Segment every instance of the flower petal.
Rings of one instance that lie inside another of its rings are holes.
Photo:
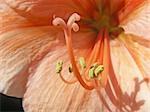
[[[76,84],[70,85],[66,84],[60,79],[59,75],[56,75],[55,68],[55,64],[58,60],[62,60],[64,61],[63,72],[64,77],[69,80],[72,76],[72,74],[68,74],[68,69],[69,63],[66,48],[65,46],[58,46],[58,49],[55,50],[47,55],[41,63],[37,68],[35,72],[30,78],[27,85],[27,89],[24,98],[24,103],[23,101],[25,111],[38,111],[49,112],[49,110],[54,111],[59,111],[63,112],[70,111],[85,111],[89,112],[94,111],[98,111],[103,108],[101,108],[101,103],[97,94],[95,90],[94,91],[90,91],[86,90],[77,82]],[[76,35],[74,36],[75,42],[74,40],[75,46],[75,54],[79,56],[84,56],[90,46],[92,37],[94,37],[90,34],[85,33],[81,36],[85,35],[83,37]]]
[[[0,91],[5,94],[13,96],[21,97],[23,94],[25,90],[25,86],[30,69],[33,63],[35,64],[39,62],[44,54],[45,53],[50,51],[51,46],[54,41],[55,44],[56,40],[56,33],[53,32],[51,28],[47,27],[37,27],[33,28],[27,28],[10,31],[6,33],[0,35],[0,64],[1,62],[0,69]],[[51,32],[50,34],[48,30],[52,31]]]
[[[140,6],[127,17],[126,18],[125,20],[121,22],[121,26],[123,26],[123,29],[124,27],[126,33],[131,33],[135,35],[137,35],[141,37],[148,38],[150,38],[150,0],[146,0],[143,5],[141,3],[141,6]]]
[[[39,27],[39,26],[35,27],[24,18],[20,16],[7,6],[4,2],[5,1],[0,1],[0,14],[2,21],[0,21],[0,64],[1,62],[0,69],[0,92],[4,93],[5,94],[13,96],[20,97],[24,94],[26,82],[30,71],[30,67],[38,63],[42,58],[42,56],[49,52],[51,47],[52,47],[52,43],[55,43],[56,41],[57,36],[60,36],[55,29],[51,27],[44,26]]]
[[[146,81],[144,81],[143,77],[141,74],[141,72],[137,65],[137,64],[127,48],[126,47],[126,46],[117,39],[111,41],[111,52],[112,56],[113,66],[115,70],[116,76],[118,79],[120,85],[123,91],[124,95],[122,96],[124,99],[125,105],[126,103],[126,108],[130,110],[130,111],[147,112],[148,107],[149,109],[150,102],[149,95],[150,97],[150,92],[148,87]],[[140,45],[138,49],[141,49]]]
[[[24,18],[20,16],[16,13],[8,6],[7,6],[5,2],[1,0],[0,3],[0,34],[1,34],[10,30],[14,29],[23,28],[31,26],[33,26],[33,24],[29,22]]]
[[[83,14],[83,9],[85,9],[85,8],[89,10],[89,6],[91,6],[91,4],[86,0],[82,0],[82,2],[77,0],[54,0],[56,1],[48,0],[6,0],[6,1],[9,5],[10,6],[17,12],[24,17],[28,18],[30,20],[35,22],[39,24],[50,24],[50,22],[54,15],[64,18],[68,18],[69,17],[71,13],[77,12],[83,15],[85,15],[85,10]],[[79,7],[81,8],[76,8]]]
[[[111,1],[110,5],[111,3],[111,11],[116,13],[117,12],[125,5],[125,0],[111,0],[110,3]]]
[[[150,78],[150,64],[149,66],[150,60],[150,40],[140,39],[142,38],[134,35],[124,35],[123,39],[122,37],[121,39],[124,44],[127,48],[133,57],[141,73],[142,75],[143,73],[143,77],[147,77]]]

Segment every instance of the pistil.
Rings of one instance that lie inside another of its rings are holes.
[[[72,45],[72,39],[71,30],[73,29],[74,31],[78,31],[79,29],[79,27],[75,22],[80,20],[80,16],[78,14],[74,13],[69,19],[67,23],[68,24],[63,24],[65,23],[64,20],[63,20],[60,18],[55,18],[53,22],[54,25],[58,25],[62,26],[62,27],[64,31],[66,43],[68,51],[68,52],[72,66],[73,70],[73,73],[77,79],[83,87],[89,90],[94,89],[94,86],[90,84],[90,85],[87,84],[82,77],[77,67],[77,66],[74,55]]]

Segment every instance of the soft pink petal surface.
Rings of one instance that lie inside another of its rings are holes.
[[[146,77],[150,79],[150,64],[149,66],[150,60],[150,40],[144,39],[144,38],[133,35],[122,35],[121,42],[122,40],[122,42],[126,47],[130,53],[133,58],[134,58],[135,62],[137,65],[137,66],[139,69],[142,75],[142,76],[146,78]]]
[[[132,109],[132,111],[144,112],[148,112],[149,107],[150,103],[150,98],[149,100],[150,95],[150,91],[148,85],[147,86],[147,81],[142,81],[144,80],[143,77],[141,70],[141,69],[136,62],[138,60],[134,58],[129,51],[129,50],[121,40],[120,42],[117,38],[116,40],[111,41],[111,53],[113,64],[114,69],[120,85],[123,91],[126,96],[124,96],[128,103],[127,104],[131,105]],[[137,43],[132,40],[130,40],[132,43],[132,49],[136,50],[133,52],[136,53],[141,53],[136,55],[140,56],[139,55],[141,56],[137,58],[142,60],[140,61],[141,65],[145,71],[145,73],[149,71],[149,69],[148,69],[150,66],[147,64],[146,64],[150,59],[149,55],[147,55],[145,56],[142,54],[148,53],[148,49]],[[139,46],[139,48],[138,48],[133,45],[138,44]],[[134,39],[135,38],[131,36],[130,38]],[[143,56],[146,58],[143,59],[142,58]],[[148,76],[146,77],[149,77],[149,74],[147,74]],[[144,61],[144,59],[145,59],[147,60]],[[128,95],[125,94],[126,92]],[[133,103],[132,105],[130,104]]]
[[[1,0],[0,3],[0,34],[4,33],[5,32],[13,29],[13,30],[21,28],[30,27],[28,26],[33,26],[33,24],[26,20],[24,17],[20,16],[15,12],[14,11],[14,10],[9,7],[3,0]]]
[[[135,35],[139,35],[137,36],[144,38],[148,38],[146,39],[150,38],[150,0],[145,0],[144,5],[140,6],[134,11],[131,13],[127,19],[125,19],[125,21],[121,23],[121,27],[122,25],[125,30],[125,33],[130,33]]]

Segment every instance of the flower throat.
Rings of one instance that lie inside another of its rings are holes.
[[[79,27],[77,23],[76,22],[80,20],[80,16],[76,13],[75,13],[71,15],[67,23],[61,18],[58,17],[53,20],[53,25],[56,26],[61,26],[64,32],[68,53],[70,60],[71,64],[72,65],[68,66],[68,71],[74,75],[76,79],[77,80],[66,80],[61,72],[63,68],[63,61],[58,61],[56,65],[56,71],[60,76],[60,77],[65,83],[69,84],[73,84],[77,82],[78,82],[86,89],[91,90],[97,87],[104,87],[106,86],[109,72],[110,55],[109,38],[109,32],[107,28],[107,27],[100,28],[100,30],[97,36],[95,43],[88,59],[86,59],[83,57],[79,57],[78,61],[75,60],[72,43],[72,30],[75,32],[79,31]]]

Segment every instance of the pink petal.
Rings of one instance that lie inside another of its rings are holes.
[[[138,66],[134,57],[130,54],[129,50],[123,43],[123,42],[117,39],[111,41],[111,52],[112,56],[113,66],[115,70],[116,76],[123,91],[124,95],[122,95],[122,98],[124,98],[124,102],[126,102],[127,106],[126,106],[129,110],[130,108],[132,112],[134,111],[143,112],[147,112],[148,109],[150,104],[150,98],[149,100],[150,93],[149,88],[146,81],[144,81],[143,76]],[[142,55],[141,53],[139,58],[140,60],[143,56],[143,54],[147,52],[148,51],[142,51],[138,49],[143,49],[143,47],[142,46],[138,46],[137,51],[143,53]],[[147,69],[146,63],[144,63],[143,64],[145,64],[144,69]],[[134,44],[133,43],[132,49],[136,50],[135,49],[137,48],[134,48]],[[147,57],[148,61],[150,59],[148,55]],[[141,60],[141,65],[142,63],[142,61]],[[148,66],[150,67],[149,64]],[[126,38],[125,36],[124,38]],[[136,53],[135,51],[134,53]]]
[[[126,33],[129,33],[140,36],[140,37],[149,38],[150,38],[150,1],[148,0],[146,1],[145,1],[144,5],[140,4],[142,5],[140,6],[128,16],[125,20],[126,21],[121,22],[121,26],[123,26],[123,29],[124,27]]]
[[[7,5],[4,1],[1,0],[0,3],[0,34],[13,29],[25,28],[26,27],[33,26],[33,24],[29,22],[24,18],[20,16],[15,12],[8,6]]]
[[[140,71],[143,76],[143,77],[147,78],[146,77],[150,79],[150,64],[149,66],[150,60],[150,40],[142,39],[140,39],[142,38],[134,35],[126,35],[124,39],[123,37],[122,40],[124,44],[127,48],[129,52],[130,52],[134,59],[134,60],[138,67]]]

